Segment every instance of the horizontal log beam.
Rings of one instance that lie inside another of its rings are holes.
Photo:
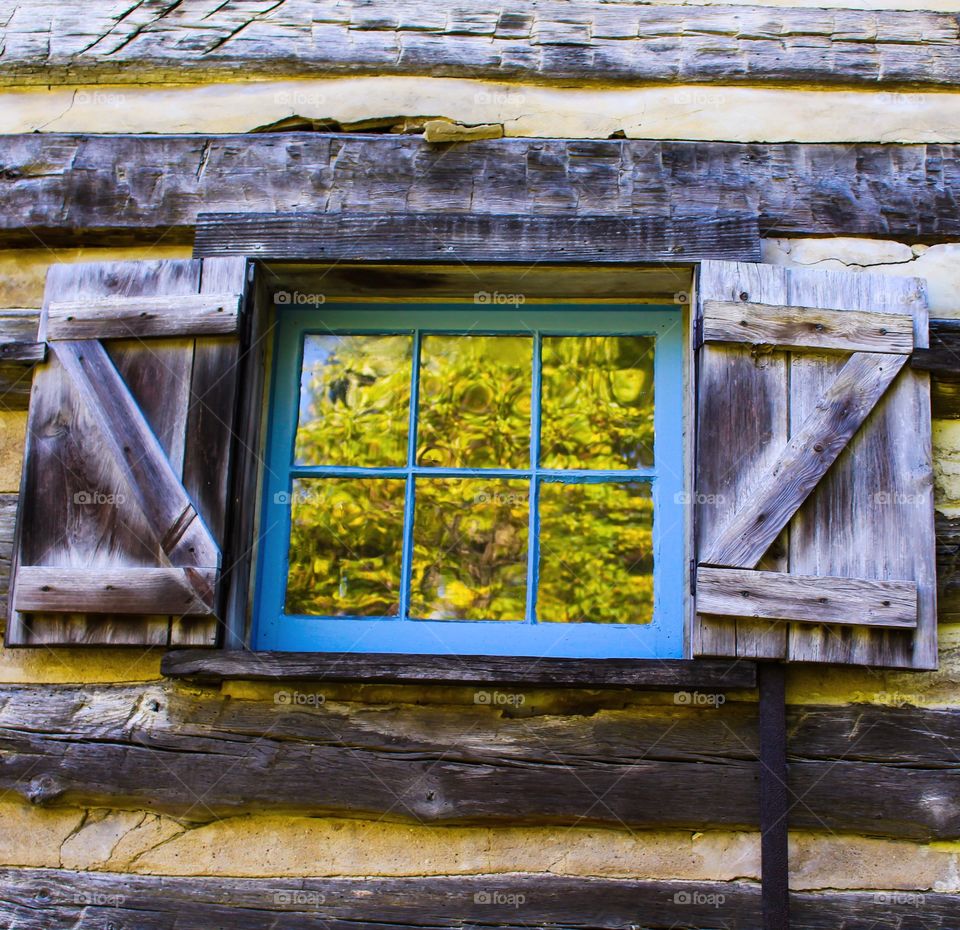
[[[241,295],[213,295],[199,294],[180,296],[174,299],[167,297],[104,298],[93,301],[52,303],[47,310],[45,337],[49,340],[73,340],[115,338],[140,338],[232,334],[237,333]]]
[[[575,877],[526,873],[443,876],[339,878],[263,878],[149,876],[62,869],[0,869],[0,923],[21,930],[89,930],[109,926],[165,930],[224,927],[239,930],[329,930],[369,927],[442,928],[485,927],[518,930],[546,926],[606,930],[638,926],[654,930],[697,930],[704,927],[744,928],[760,926],[760,887],[749,882],[693,882]],[[793,892],[789,902],[794,925],[809,930],[953,930],[960,920],[960,896],[943,892]]]
[[[226,680],[368,682],[556,687],[627,688],[642,690],[702,689],[708,692],[756,687],[756,667],[752,662],[721,660],[647,660],[522,658],[487,656],[414,656],[391,654],[254,652],[239,650],[172,650],[162,657],[162,674],[209,684]]]
[[[489,262],[500,263],[589,262],[611,264],[626,264],[724,259],[755,262],[760,260],[760,239],[756,218],[743,214],[666,219],[639,217],[581,216],[566,217],[508,214],[397,213],[393,214],[335,213],[315,214],[301,212],[286,214],[202,214],[198,217],[194,257],[253,256],[263,259],[333,261]]]
[[[311,210],[383,213],[422,211],[455,213],[636,216],[663,218],[750,213],[758,218],[762,236],[875,236],[913,242],[947,241],[960,236],[960,145],[830,145],[499,139],[454,146],[433,146],[414,136],[289,133],[211,136],[82,136],[36,133],[0,137],[0,246],[156,243],[190,243],[198,213],[228,213],[241,208],[254,213],[296,212],[309,203]],[[163,196],[157,196],[158,178],[163,178]]]
[[[698,612],[711,615],[786,620],[813,623],[833,623],[884,628],[915,628],[917,624],[917,586],[915,582],[875,580],[820,576],[804,576],[779,572],[699,567],[696,579],[696,603]]]
[[[504,714],[504,706],[523,707],[524,692],[484,689],[491,699],[465,705],[355,705],[325,693],[322,687],[285,683],[264,700],[237,700],[212,689],[181,690],[171,683],[129,687],[7,686],[0,690],[0,787],[41,805],[57,803],[154,810],[196,822],[248,811],[383,817],[433,823],[592,824],[663,829],[756,828],[758,752],[756,705],[679,692],[675,704],[577,713],[568,716]],[[788,717],[791,788],[797,800],[790,813],[791,827],[931,840],[960,838],[960,812],[956,805],[929,801],[960,794],[960,711],[854,705],[845,707],[792,708]],[[311,772],[311,791],[304,791],[303,772]]]
[[[169,8],[135,7],[119,15],[110,0],[68,0],[64,3],[23,4],[3,21],[0,78],[8,83],[38,83],[148,80],[182,82],[186,77],[289,76],[374,73],[613,82],[771,82],[868,85],[951,85],[960,81],[960,54],[956,16],[930,12],[784,8],[758,6],[643,6],[621,1],[597,5],[584,0],[521,0],[506,11],[493,7],[480,9],[464,0],[439,8],[428,0],[414,0],[394,9],[353,0],[312,4],[307,11],[293,0],[236,7],[187,2]]]
[[[824,349],[848,352],[860,351],[908,354],[913,351],[913,319],[911,315],[852,311],[845,312],[799,307],[775,307],[744,301],[726,301],[708,300],[703,302],[703,342],[729,342],[785,349]]]

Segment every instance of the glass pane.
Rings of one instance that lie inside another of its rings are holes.
[[[403,479],[346,478],[294,479],[290,503],[292,514],[285,613],[333,616],[394,616],[399,612],[405,483]]]
[[[537,614],[539,620],[550,622],[649,623],[653,614],[653,553],[652,532],[653,510],[650,486],[647,482],[585,484],[543,482],[539,494],[540,548]]]
[[[618,469],[651,466],[653,462],[654,424],[654,338],[647,336],[611,336],[544,337],[542,352],[542,404],[541,465],[546,468]]]
[[[304,342],[299,415],[295,446],[295,463],[304,465],[406,466],[411,372],[412,337],[401,335],[306,335]]]
[[[422,619],[521,620],[525,617],[529,495],[529,483],[524,480],[471,479],[418,479],[416,483],[413,568],[409,615]]]
[[[532,379],[532,338],[523,336],[426,335],[422,339],[421,356],[417,463],[421,465],[447,467],[494,467],[527,468],[530,463],[530,419]]]

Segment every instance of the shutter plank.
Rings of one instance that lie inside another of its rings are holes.
[[[219,547],[203,523],[160,444],[102,345],[96,340],[56,343],[54,351],[80,392],[88,399],[90,408],[117,463],[124,471],[137,504],[155,529],[168,559],[175,565],[219,565]]]
[[[903,315],[850,311],[820,310],[794,306],[774,307],[749,301],[709,301],[703,303],[703,341],[708,342],[729,342],[768,346],[783,349],[805,348],[908,354],[913,351],[913,320]]]
[[[709,344],[699,348],[697,378],[696,523],[695,534],[699,551],[712,540],[729,514],[748,500],[754,484],[774,463],[788,436],[788,397],[785,389],[787,356],[784,352],[755,353],[745,346]],[[786,655],[786,631],[783,625],[748,618],[730,619],[697,614],[692,639],[694,654],[777,659]],[[772,304],[787,303],[787,272],[784,268],[743,263],[703,262],[700,269],[698,288],[700,301],[749,299]],[[785,543],[770,550],[760,564],[765,570],[787,570]]]
[[[226,539],[232,454],[236,426],[240,345],[239,339],[204,337],[195,339],[186,420],[186,433],[192,438],[186,447],[182,477],[184,487],[196,505],[206,525],[217,539]],[[245,258],[217,258],[204,260],[200,287],[201,295],[244,290],[247,263]],[[171,623],[170,644],[180,646],[211,646],[216,644],[217,624],[191,617],[178,617]]]
[[[875,353],[854,353],[813,408],[771,468],[754,488],[749,500],[733,517],[706,551],[702,561],[708,565],[753,568],[835,460],[906,362],[908,357]]]
[[[154,568],[140,567],[97,570],[22,566],[18,574],[15,607],[18,611],[65,612],[195,615],[210,615],[213,611],[213,603],[217,568]]]
[[[239,294],[195,294],[182,296],[174,303],[167,297],[118,297],[53,303],[48,308],[46,336],[48,340],[73,340],[233,334],[238,330]]]
[[[791,522],[790,571],[806,574],[836,575],[882,579],[915,579],[919,595],[916,633],[893,630],[868,630],[836,625],[792,625],[789,650],[791,660],[906,668],[935,668],[937,664],[935,554],[929,381],[926,373],[906,369],[900,372],[884,398]],[[916,346],[922,349],[928,342],[925,292],[921,281],[862,274],[795,272],[792,296],[799,302],[843,300],[842,306],[906,314],[914,321]],[[791,410],[797,423],[806,415],[825,381],[830,380],[839,363],[834,356],[796,355],[791,372]]]
[[[706,613],[728,616],[748,616],[813,623],[836,623],[876,627],[915,628],[917,623],[917,586],[915,582],[881,581],[840,577],[812,576],[748,570],[701,567],[697,573],[697,606]]]

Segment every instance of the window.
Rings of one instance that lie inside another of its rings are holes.
[[[566,656],[681,656],[683,534],[681,428],[681,320],[677,309],[570,305],[504,310],[445,305],[325,305],[316,309],[279,309],[267,457],[256,644],[257,649]]]

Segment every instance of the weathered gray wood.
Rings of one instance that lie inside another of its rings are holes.
[[[18,930],[99,930],[106,926],[152,930],[220,930],[262,930],[267,920],[272,930],[372,930],[386,926],[428,930],[479,926],[515,930],[546,926],[588,930],[616,930],[637,925],[638,914],[647,930],[699,930],[704,927],[732,930],[760,926],[760,886],[746,882],[695,882],[597,878],[528,873],[358,878],[264,878],[149,876],[102,872],[9,868],[0,870],[0,919]],[[795,927],[809,930],[953,930],[960,918],[960,899],[955,893],[894,891],[792,892],[789,899]]]
[[[395,214],[298,212],[289,214],[199,214],[194,251],[197,257],[236,255],[278,260],[391,261],[517,262],[584,261],[617,264],[656,262],[697,261],[708,258],[759,260],[760,240],[756,218],[742,213],[714,216],[685,216],[670,220],[641,217],[590,216],[564,217],[510,214],[402,213]]]
[[[678,5],[647,6],[618,1],[596,5],[583,0],[524,0],[507,10],[477,7],[464,0],[438,8],[425,0],[411,0],[385,8],[358,0],[304,4],[292,0],[221,6],[190,0],[171,7],[135,7],[119,10],[106,0],[47,2],[14,7],[0,36],[7,50],[0,62],[0,78],[9,83],[183,81],[185,76],[219,78],[383,73],[483,77],[501,80],[636,82],[772,82],[871,85],[952,85],[960,81],[956,17],[933,12]]]
[[[0,494],[0,629],[6,626],[7,608],[7,598],[9,587],[11,563],[13,552],[16,524],[18,494]]]
[[[89,613],[200,615],[212,615],[217,569],[151,568],[143,567],[95,570],[59,567],[21,566],[18,570],[15,609],[19,611]]]
[[[860,352],[851,356],[795,431],[774,464],[753,489],[748,502],[738,510],[705,550],[701,560],[707,565],[753,568],[787,524],[854,435],[907,360],[907,356]]]
[[[46,343],[5,342],[0,344],[0,362],[28,362],[32,363],[44,361],[46,353]]]
[[[213,688],[183,690],[162,682],[143,686],[8,686],[0,688],[0,786],[39,804],[76,804],[162,811],[189,821],[205,821],[246,811],[312,813],[442,823],[592,823],[641,828],[757,827],[757,704],[730,700],[725,705],[684,689],[671,706],[634,705],[589,692],[569,695],[559,712],[544,713],[542,692],[484,687],[460,692],[461,705],[400,703],[396,694],[383,704],[352,704],[336,687],[279,682],[265,700],[236,699]],[[800,800],[789,813],[793,828],[943,840],[960,837],[960,812],[955,804],[929,801],[956,797],[959,790],[960,715],[958,711],[856,705],[788,709],[791,790]],[[310,772],[312,790],[304,791],[303,772]],[[515,713],[504,712],[510,694]]]
[[[756,668],[752,662],[701,659],[691,660],[536,659],[488,656],[413,656],[393,654],[253,652],[242,650],[201,651],[197,650],[171,650],[162,659],[163,675],[209,683],[232,679],[274,681],[290,680],[481,684],[504,686],[534,685],[544,687],[627,688],[650,690],[699,689],[705,690],[750,689],[756,686]]]
[[[637,926],[638,914],[647,930],[697,930],[707,927],[729,930],[760,926],[760,886],[747,882],[696,882],[598,878],[529,873],[357,878],[261,878],[150,876],[102,872],[9,868],[0,870],[0,920],[17,930],[98,930],[109,926],[147,930],[262,930],[268,920],[271,930],[372,930],[386,926],[428,930],[479,926],[515,930],[546,926],[588,930],[617,930]],[[960,918],[960,898],[953,893],[896,891],[792,892],[789,903],[795,926],[806,930],[953,930]]]
[[[171,555],[182,559],[180,567],[214,568],[217,559],[204,563],[202,548],[214,553],[222,539],[224,499],[232,445],[221,437],[229,434],[234,412],[232,363],[218,373],[227,387],[203,390],[218,397],[212,417],[194,416],[196,371],[204,368],[203,383],[214,384],[215,377],[205,359],[205,341],[237,345],[236,337],[177,337],[137,339],[62,341],[38,370],[28,429],[18,561],[23,565],[88,570],[95,581],[98,572],[127,568],[169,568]],[[212,295],[236,294],[245,287],[244,263],[233,259],[204,263],[194,260],[53,266],[48,276],[47,302],[94,303],[105,298],[166,297],[169,307],[202,293]],[[173,614],[12,612],[8,645],[92,643],[163,644],[173,641],[209,645],[215,641],[216,617],[181,619],[179,610]],[[197,596],[209,604],[210,587],[204,582]],[[239,270],[232,277],[215,272],[220,266]],[[77,378],[68,377],[61,360],[65,357]],[[97,371],[92,378],[85,373],[95,360]],[[205,291],[204,277],[217,285]],[[201,468],[196,463],[202,455],[209,463]],[[142,457],[144,442],[150,455]]]
[[[53,303],[48,307],[46,323],[46,339],[51,340],[73,340],[229,334],[237,333],[240,295],[198,295],[183,296],[173,303],[167,297],[107,298],[96,301]]]
[[[33,364],[45,358],[45,348],[37,342],[37,330],[39,319],[39,309],[2,309],[0,313],[0,410],[27,410],[32,379]]]
[[[908,316],[867,312],[840,312],[799,307],[772,307],[752,301],[703,301],[703,341],[708,342],[730,342],[786,349],[807,348],[909,354],[913,351],[913,320]]]
[[[928,374],[905,367],[877,406],[790,524],[790,572],[881,579],[914,579],[918,585],[917,631],[875,630],[846,626],[798,624],[791,626],[789,652],[791,660],[923,669],[937,668],[937,638],[933,475]],[[843,310],[868,310],[912,316],[915,328],[915,345],[921,349],[929,343],[925,285],[920,279],[810,271],[794,274],[793,289],[799,304],[829,305]],[[835,357],[800,352],[792,360],[790,383],[792,427],[795,431],[817,404],[827,384],[835,377],[842,363]]]
[[[75,135],[36,133],[0,137],[0,245],[35,247],[38,237],[49,245],[76,243],[191,243],[198,212],[290,212],[304,209],[379,213],[409,211],[631,216],[670,218],[747,212],[758,217],[765,236],[841,235],[892,238],[909,242],[942,242],[960,238],[960,212],[955,207],[960,184],[958,145],[762,144],[596,140],[505,139],[436,148],[414,136],[283,133],[252,135]],[[157,177],[163,177],[163,197],[157,197]]]
[[[100,438],[124,476],[128,487],[171,564],[180,566],[217,567],[220,563],[219,546],[200,517],[163,449],[101,343],[95,340],[57,342],[54,349],[58,359],[83,399],[100,433]]]
[[[824,576],[803,576],[789,573],[701,567],[697,570],[696,591],[698,609],[707,614],[726,616],[745,616],[813,623],[835,623],[900,628],[915,628],[917,623],[917,591],[915,582],[878,581]]]
[[[952,517],[938,511],[935,516],[937,557],[937,600],[938,618],[940,622],[960,622],[960,517]]]
[[[777,455],[788,438],[789,411],[784,386],[788,365],[786,352],[754,353],[749,347],[727,344],[703,344],[697,352],[697,447],[695,471],[696,501],[696,552],[702,552],[732,512],[748,503],[756,482],[773,467]],[[770,658],[785,658],[787,637],[783,625],[746,618],[727,620],[698,613],[694,621],[692,641],[694,654]],[[699,269],[697,302],[746,300],[773,305],[789,303],[786,269],[742,263],[704,262]],[[775,547],[759,565],[763,569],[777,571],[787,570],[785,545]]]

